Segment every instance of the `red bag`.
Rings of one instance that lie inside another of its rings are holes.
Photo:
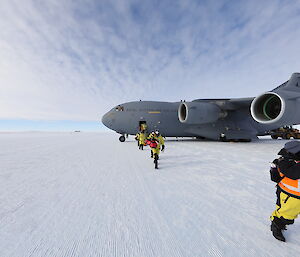
[[[157,148],[158,145],[157,142],[153,141],[151,141],[150,146],[152,148]]]

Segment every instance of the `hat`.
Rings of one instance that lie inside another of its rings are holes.
[[[300,152],[300,142],[298,141],[290,141],[292,142],[288,142],[284,145],[284,149],[286,149],[286,151],[290,153],[295,154],[299,152]]]

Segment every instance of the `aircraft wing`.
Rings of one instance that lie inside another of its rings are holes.
[[[254,97],[250,97],[246,98],[242,98],[224,99],[196,99],[191,102],[200,102],[213,103],[217,105],[223,110],[236,110],[250,107],[252,100],[253,102]]]

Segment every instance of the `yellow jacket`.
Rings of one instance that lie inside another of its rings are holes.
[[[156,137],[159,143],[159,147],[160,146],[164,145],[164,140],[162,136],[160,134],[157,138],[157,135]]]
[[[153,138],[157,140],[159,145],[159,147],[163,145],[164,145],[164,140],[162,136],[161,135],[157,136],[158,135],[154,134],[151,133],[148,137],[147,139],[152,139]]]
[[[140,133],[137,133],[135,137],[136,140],[139,140],[139,137]]]
[[[145,145],[146,135],[145,133],[139,133],[139,143]]]

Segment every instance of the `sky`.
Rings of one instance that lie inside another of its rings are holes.
[[[289,79],[292,73],[300,71],[299,47],[300,43],[300,0],[268,0],[264,1],[228,0],[208,1],[184,0],[75,0],[26,0],[22,1],[10,0],[0,0],[0,130],[13,130],[34,129],[40,126],[61,128],[73,124],[72,129],[100,130],[105,128],[99,122],[103,114],[119,103],[138,100],[178,101],[182,99],[188,101],[198,98],[223,98],[255,96],[272,89]]]

